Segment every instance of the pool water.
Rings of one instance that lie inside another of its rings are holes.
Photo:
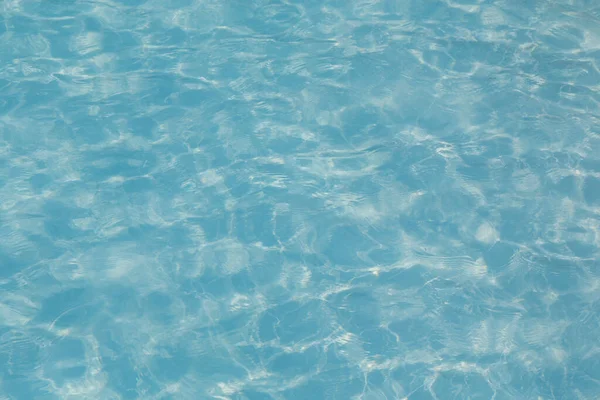
[[[599,399],[600,391],[600,3],[593,0],[4,0],[0,5],[0,399],[219,399],[248,400]]]

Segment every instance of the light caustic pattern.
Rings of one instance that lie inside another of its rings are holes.
[[[0,399],[365,399],[600,399],[600,232],[600,4],[594,0],[46,0],[3,0],[0,11]]]

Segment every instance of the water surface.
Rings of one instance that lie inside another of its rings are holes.
[[[219,399],[248,400],[599,399],[600,395],[600,6],[594,0],[318,0],[4,0],[0,5],[0,399]]]

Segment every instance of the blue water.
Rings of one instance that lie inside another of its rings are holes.
[[[600,3],[592,0],[5,0],[0,3],[0,399],[218,399],[247,400],[600,399]]]

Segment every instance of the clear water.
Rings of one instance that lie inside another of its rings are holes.
[[[0,10],[0,399],[342,399],[599,399],[600,393],[600,4],[595,0],[44,0],[2,0]]]

